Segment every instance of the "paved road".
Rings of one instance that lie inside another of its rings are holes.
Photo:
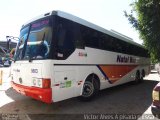
[[[154,116],[150,116],[151,115],[150,106],[152,102],[152,90],[159,80],[160,79],[157,73],[154,72],[145,78],[144,82],[141,83],[137,85],[132,85],[134,84],[129,83],[119,86],[101,91],[97,97],[93,101],[87,102],[82,102],[80,101],[76,98],[74,98],[56,103],[50,104],[50,105],[37,101],[25,96],[23,96],[17,93],[11,88],[7,82],[3,84],[5,87],[0,86],[0,113],[4,113],[2,117],[6,118],[5,114],[18,114],[18,116],[10,116],[11,118],[18,117],[21,119],[32,120],[42,119],[47,119],[49,120],[54,118],[55,119],[61,118],[64,119],[94,119],[102,117],[104,120],[105,118],[103,117],[110,118],[116,117],[112,115],[120,114],[118,115],[130,114],[130,115],[134,114],[138,114],[140,116],[139,117],[143,115],[149,115],[149,116],[143,116],[143,118],[138,118],[141,119],[148,118],[152,119],[153,117]],[[126,118],[123,116],[119,116],[122,117],[118,119]],[[107,114],[107,116],[101,116],[99,115],[104,115]],[[7,74],[6,77],[7,79]]]

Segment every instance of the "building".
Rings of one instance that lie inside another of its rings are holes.
[[[0,47],[2,47],[8,49],[7,46],[7,41],[0,41]],[[17,43],[13,42],[10,42],[10,46],[11,50],[12,48],[16,48]]]

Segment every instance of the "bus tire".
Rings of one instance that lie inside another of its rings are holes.
[[[140,83],[141,79],[140,71],[138,70],[136,73],[134,84],[135,82],[135,84]]]
[[[142,73],[142,77],[145,77],[145,70],[143,68]]]
[[[145,70],[143,68],[141,75],[141,81],[143,81],[143,79],[145,76]]]
[[[99,86],[98,82],[95,78],[91,78],[94,80],[86,80],[83,86],[83,89],[82,94],[79,98],[80,100],[85,101],[90,101],[91,100],[97,95],[99,90]]]

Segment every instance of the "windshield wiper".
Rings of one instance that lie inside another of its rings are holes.
[[[32,62],[33,58],[31,57],[29,57],[29,62]]]
[[[28,39],[30,34],[29,35],[31,28],[31,24],[29,27],[28,33],[26,39],[25,41],[24,39],[24,46],[23,46],[21,59],[23,59],[24,58],[27,46]]]

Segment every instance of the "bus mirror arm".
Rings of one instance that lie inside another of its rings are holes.
[[[7,41],[9,40],[13,40],[18,41],[21,39],[18,37],[10,36],[6,36]]]
[[[21,40],[17,37],[11,36],[6,36],[7,42],[7,49],[9,49],[10,51],[11,47],[10,49],[11,46],[10,45],[12,40],[18,41]]]

